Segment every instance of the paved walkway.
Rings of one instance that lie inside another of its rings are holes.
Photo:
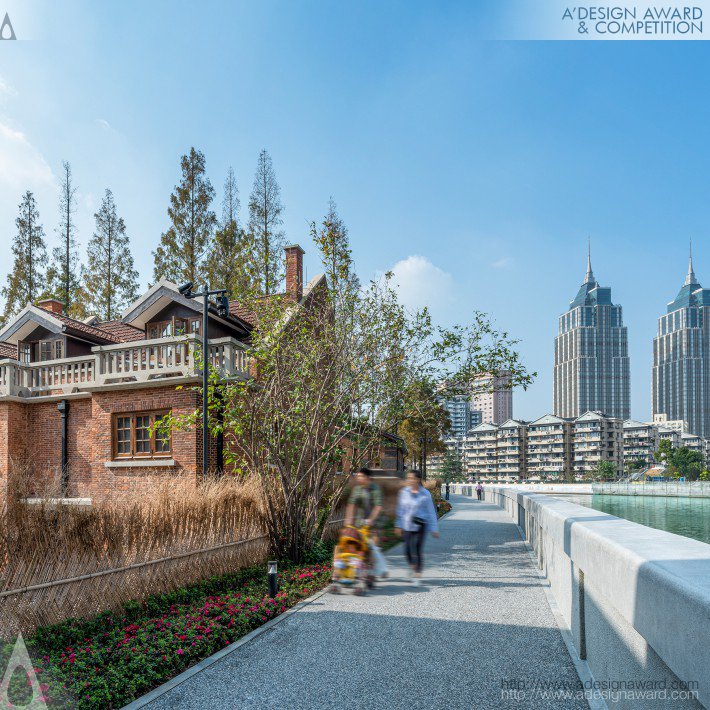
[[[558,701],[536,697],[515,700],[500,693],[503,681],[577,682],[577,675],[552,614],[540,580],[516,528],[502,510],[487,503],[456,496],[453,511],[441,524],[441,540],[427,539],[425,585],[416,589],[403,580],[405,565],[397,550],[390,557],[394,578],[382,583],[368,597],[325,595],[270,630],[151,703],[148,709],[215,710],[288,708],[292,710],[328,708],[366,709],[493,708],[587,708],[586,703],[568,699]]]

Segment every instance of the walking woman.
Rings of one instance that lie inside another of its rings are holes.
[[[420,471],[410,470],[407,474],[406,485],[399,493],[397,505],[396,526],[395,531],[397,535],[404,535],[404,540],[407,560],[411,568],[410,576],[414,585],[419,587],[422,569],[424,539],[427,532],[431,532],[434,537],[439,538],[437,517],[432,497],[429,491],[421,485],[422,475]]]

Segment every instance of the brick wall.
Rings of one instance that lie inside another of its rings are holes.
[[[87,497],[97,500],[134,491],[150,493],[166,478],[178,472],[200,473],[202,460],[201,427],[172,432],[172,457],[176,466],[154,468],[141,466],[122,468],[105,467],[113,456],[112,427],[114,414],[169,409],[176,416],[189,414],[201,406],[201,396],[190,389],[176,390],[174,386],[137,389],[109,390],[92,393],[92,398],[69,398],[68,433],[68,494],[72,497]],[[47,490],[47,484],[58,483],[61,470],[61,415],[56,402],[0,402],[0,497],[5,495],[8,475],[13,462],[30,467],[34,484],[34,493]],[[217,447],[214,439],[210,444],[210,469],[217,468]]]
[[[26,447],[27,441],[27,423],[26,408],[24,404],[15,402],[0,402],[0,506],[4,503],[7,492],[8,475],[14,462],[24,462],[27,457]]]

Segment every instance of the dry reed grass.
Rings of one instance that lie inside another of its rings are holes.
[[[126,494],[118,501],[102,502],[91,507],[53,503],[53,491],[43,491],[38,505],[22,502],[31,485],[26,471],[16,471],[6,508],[0,515],[0,635],[7,636],[73,617],[86,617],[108,609],[116,609],[130,599],[140,600],[215,575],[224,574],[264,560],[268,553],[259,483],[255,480],[240,481],[226,478],[196,487],[194,475],[167,477],[150,497],[140,492]],[[78,577],[85,578],[58,585],[52,582]],[[48,586],[18,592],[39,585]]]

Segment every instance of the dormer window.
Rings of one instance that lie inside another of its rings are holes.
[[[38,342],[39,352],[39,361],[45,361],[63,358],[63,353],[62,340],[43,340]]]
[[[174,317],[170,320],[150,322],[146,326],[147,339],[153,339],[191,334],[199,334],[201,331],[201,318],[186,318]]]

